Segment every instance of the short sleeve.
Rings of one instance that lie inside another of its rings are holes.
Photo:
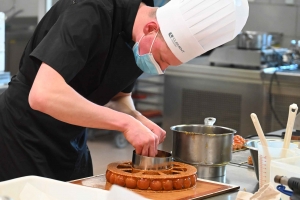
[[[149,6],[153,7],[154,5],[154,0],[142,0],[142,2],[146,4],[148,6]]]
[[[135,82],[131,84],[125,88],[122,92],[125,93],[131,93],[135,85]]]
[[[56,22],[43,39],[37,46],[30,55],[49,65],[64,77],[66,81],[69,81],[84,67],[88,60],[93,43],[100,37],[101,32],[100,30],[101,22],[109,22],[109,17],[103,13],[100,15],[97,6],[82,3],[80,4],[75,4],[62,13]],[[104,18],[100,20],[101,16]]]

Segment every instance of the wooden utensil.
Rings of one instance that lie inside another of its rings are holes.
[[[251,113],[251,115],[250,115],[254,125],[257,133],[262,145],[264,151],[267,156],[269,156],[270,155],[267,147],[268,146],[267,141],[264,134],[259,121],[256,114],[255,113]]]
[[[292,134],[295,121],[296,116],[298,109],[298,108],[297,104],[294,103],[289,106],[289,112],[288,119],[287,123],[286,130],[284,138],[284,142],[283,147],[284,149],[288,149],[290,144]]]

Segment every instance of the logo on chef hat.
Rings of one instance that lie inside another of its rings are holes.
[[[179,44],[174,36],[172,32],[171,32],[168,34],[171,40],[176,48],[179,48],[180,51],[184,53],[185,52],[181,46]]]
[[[166,43],[174,55],[183,63],[184,63],[208,51],[234,39],[244,26],[248,18],[249,10],[248,0],[172,0],[163,6],[158,8],[156,15],[162,35]]]

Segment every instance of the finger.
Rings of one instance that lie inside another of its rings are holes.
[[[151,157],[155,157],[157,153],[157,144],[156,140],[153,140],[153,141],[149,147],[149,156]]]
[[[160,138],[158,136],[154,134],[155,142],[155,146],[157,147],[158,146],[160,142]]]
[[[155,131],[152,132],[157,136],[157,140],[158,144],[162,142],[160,141],[163,141],[163,136],[164,138],[163,133],[163,131],[162,133],[159,129],[158,131],[153,132]]]
[[[142,148],[140,147],[136,147],[135,150],[137,155],[141,155],[142,153]]]
[[[161,143],[165,140],[166,136],[164,135],[163,134],[160,138],[159,143]]]
[[[142,150],[141,155],[145,156],[149,156],[149,145],[144,145],[142,148]]]
[[[164,141],[166,137],[165,135],[162,135],[159,140],[159,144],[163,142],[164,142]]]
[[[155,134],[153,134],[154,140],[154,148],[155,152],[154,152],[156,156],[157,152],[157,149],[160,142],[160,140],[159,136],[158,136]]]
[[[166,137],[166,131],[162,129],[161,128],[160,137],[160,143],[162,143]]]

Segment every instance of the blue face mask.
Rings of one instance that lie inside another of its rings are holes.
[[[141,37],[141,38],[133,47],[133,51],[135,59],[137,65],[143,72],[154,75],[160,74],[164,74],[159,65],[155,60],[151,52],[153,44],[156,38],[158,33],[157,33],[151,45],[149,53],[143,55],[139,55],[139,44],[141,40],[145,35]]]

